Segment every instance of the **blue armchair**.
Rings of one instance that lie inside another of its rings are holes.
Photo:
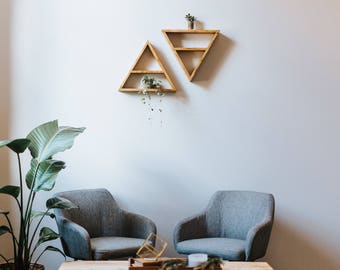
[[[183,220],[178,223],[174,230],[174,245],[177,252],[181,254],[202,253],[219,256],[226,260],[239,261],[253,261],[265,255],[271,232],[274,216],[274,197],[270,194],[248,191],[217,191],[212,197],[205,211],[199,214]]]
[[[66,255],[75,259],[90,260],[107,260],[135,256],[138,249],[151,232],[156,233],[156,226],[150,219],[136,214],[125,211],[119,207],[110,193],[105,189],[95,189],[91,190],[81,190],[62,192],[55,195],[56,196],[65,198],[71,201],[80,208],[75,209],[65,210],[55,209],[56,220],[60,235],[63,248]]]

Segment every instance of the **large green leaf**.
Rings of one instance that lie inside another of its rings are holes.
[[[44,228],[41,228],[39,236],[38,245],[40,245],[42,243],[49,241],[54,240],[59,238],[59,234],[54,231],[51,229],[47,227],[42,227]]]
[[[4,146],[6,146],[8,147],[16,153],[18,154],[22,153],[26,150],[30,143],[30,140],[25,138],[21,139],[9,140],[0,141],[0,148]]]
[[[51,157],[55,154],[66,150],[71,148],[73,144],[75,137],[84,131],[85,128],[61,127],[58,126],[58,122],[59,121],[55,120],[41,125],[31,131],[27,137],[27,139],[31,140],[31,144],[29,145],[29,149],[33,158],[36,158],[39,163]]]
[[[68,209],[77,208],[79,207],[67,199],[60,197],[53,197],[55,198],[48,199],[46,202],[46,207],[49,209]]]
[[[58,174],[61,170],[65,168],[65,164],[63,161],[59,161],[50,159],[43,161],[39,164],[37,159],[31,159],[31,167],[26,176],[26,183],[28,188],[32,189],[36,192],[41,190],[48,191],[53,189]],[[34,184],[34,187],[32,187],[34,179],[34,175],[36,177]]]
[[[4,225],[0,226],[0,236],[4,234],[9,233],[11,232],[10,228]]]
[[[20,187],[18,186],[7,185],[0,188],[0,193],[9,195],[15,198],[17,198],[19,196],[20,192]]]
[[[35,211],[33,210],[32,209],[31,216],[32,221],[35,218],[40,217],[46,215],[44,216],[49,216],[53,219],[55,218],[55,214],[50,212]]]

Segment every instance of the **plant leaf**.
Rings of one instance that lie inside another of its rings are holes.
[[[66,261],[66,254],[65,256],[64,252],[57,248],[52,246],[47,246],[43,252],[44,253],[46,251],[52,251],[60,253],[65,259]]]
[[[42,227],[44,228],[41,228],[39,236],[38,245],[40,245],[42,243],[49,241],[54,240],[59,238],[59,234],[55,232],[51,229],[47,227]]]
[[[19,198],[18,197],[20,193],[20,187],[18,186],[7,185],[0,188],[0,193],[9,195],[15,198]]]
[[[55,217],[54,213],[48,212],[36,211],[32,211],[31,215],[31,219],[32,219],[43,216],[43,215],[50,216],[53,220]]]
[[[37,159],[39,163],[51,157],[55,154],[66,150],[71,148],[73,144],[75,137],[84,131],[85,128],[61,127],[58,126],[58,122],[59,121],[55,120],[41,125],[31,131],[27,137],[27,139],[31,140],[31,144],[29,145],[29,149],[31,153],[32,157]]]
[[[10,233],[11,232],[10,228],[4,225],[0,226],[0,236],[6,233]]]
[[[8,146],[6,145],[8,144],[12,141],[10,140],[3,140],[1,141],[0,142],[0,148],[4,146]]]
[[[32,189],[36,192],[41,191],[39,190],[50,191],[54,187],[57,176],[60,171],[65,168],[65,163],[62,161],[52,160],[50,159],[43,161],[39,164],[37,159],[31,159],[31,167],[26,176],[26,182],[28,189]],[[34,177],[36,174],[36,179],[33,187],[32,188]]]
[[[0,208],[0,214],[7,215],[11,212],[8,211],[2,210]]]
[[[48,199],[46,202],[46,207],[49,209],[70,209],[77,208],[79,207],[67,199],[60,197],[53,197],[55,198]]]
[[[7,263],[9,263],[9,260],[5,259],[7,258],[5,257],[1,254],[0,253],[0,258],[1,258]]]
[[[4,146],[6,146],[12,150],[16,153],[18,154],[22,153],[26,150],[30,143],[30,140],[25,138],[21,138],[23,139],[8,140],[0,141],[0,148]]]

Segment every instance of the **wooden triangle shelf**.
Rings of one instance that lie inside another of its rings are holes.
[[[179,62],[186,75],[191,82],[193,80],[198,70],[212,46],[219,33],[219,30],[162,30],[162,31]],[[204,36],[202,35],[207,35],[210,39],[207,45],[203,47],[185,47],[179,42],[174,41],[180,39],[185,35],[199,35]],[[189,59],[195,57],[199,60],[190,67],[184,59]]]
[[[147,41],[136,60],[119,89],[122,92],[138,92],[143,90],[140,86],[140,81],[144,75],[151,75],[157,79],[162,81],[162,86],[161,90],[168,92],[174,92],[176,91],[175,87],[173,83],[160,60],[155,50],[149,41]],[[150,68],[148,62],[153,61],[154,66]],[[155,92],[156,90],[151,88],[146,90],[150,92]]]

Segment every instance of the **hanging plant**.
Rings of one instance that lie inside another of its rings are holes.
[[[165,91],[163,91],[162,86],[162,81],[155,78],[151,76],[146,75],[142,77],[141,82],[141,88],[142,90],[138,92],[138,94],[142,94],[143,96],[141,100],[143,104],[147,105],[150,111],[150,115],[147,120],[152,120],[153,113],[156,112],[162,113],[163,111],[161,104],[163,99],[162,99],[165,95]],[[155,103],[152,98],[152,94],[157,96],[159,99],[158,107]]]

